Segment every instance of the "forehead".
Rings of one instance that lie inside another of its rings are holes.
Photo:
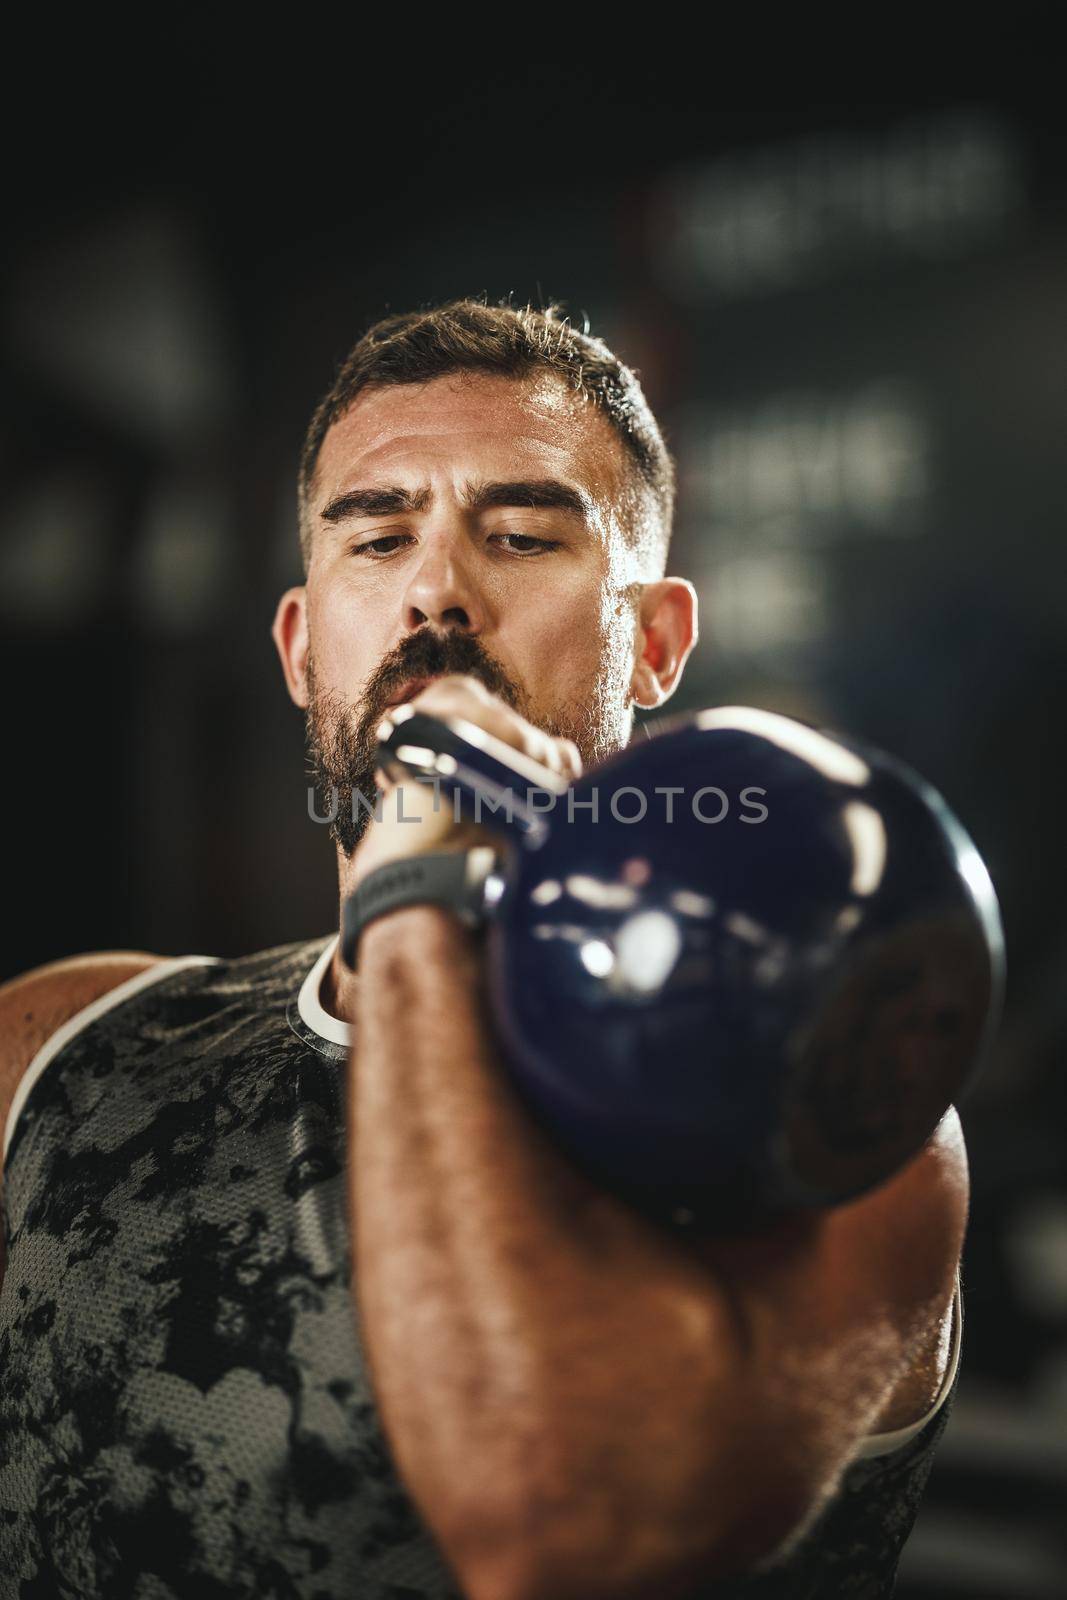
[[[551,474],[573,480],[600,501],[617,497],[625,470],[625,447],[599,409],[569,388],[559,374],[540,372],[521,379],[485,374],[452,374],[423,383],[373,388],[363,392],[326,433],[315,470],[312,500],[317,506],[342,485],[381,476],[453,470],[498,480]]]

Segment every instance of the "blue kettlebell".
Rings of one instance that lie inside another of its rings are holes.
[[[517,1090],[540,1124],[585,1169],[644,1210],[681,1226],[737,1227],[788,1209],[837,1205],[883,1182],[917,1153],[976,1070],[996,1025],[1004,983],[1003,938],[995,893],[978,851],[941,797],[912,770],[876,749],[752,707],[717,708],[661,721],[643,738],[566,785],[463,719],[442,720],[400,706],[378,758],[393,777],[439,783],[444,794],[500,837],[495,867],[485,882],[488,984],[498,1041]]]

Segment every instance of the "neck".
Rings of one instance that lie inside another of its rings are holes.
[[[323,974],[320,984],[319,997],[321,1005],[332,1016],[351,1024],[354,1016],[354,1004],[357,976],[345,967],[337,947]]]

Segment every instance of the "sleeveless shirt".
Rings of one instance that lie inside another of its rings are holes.
[[[345,1175],[347,1026],[323,1011],[317,986],[337,940],[333,937],[284,945],[234,960],[187,957],[164,961],[95,1001],[56,1032],[27,1069],[8,1116],[4,1165],[6,1271],[0,1291],[0,1600],[463,1600],[458,1585],[398,1475],[376,1410],[352,1287]],[[962,1318],[957,1279],[952,1363],[937,1403],[914,1427],[866,1440],[817,1520],[776,1566],[695,1592],[691,1600],[817,1600],[887,1596],[955,1393]]]

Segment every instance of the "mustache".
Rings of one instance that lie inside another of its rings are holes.
[[[522,715],[526,709],[524,693],[473,636],[456,632],[442,634],[428,628],[405,639],[392,655],[382,661],[367,683],[358,703],[350,703],[337,690],[326,690],[319,684],[313,655],[308,655],[307,672],[309,695],[305,724],[311,777],[324,794],[357,791],[369,798],[376,794],[376,729],[391,698],[409,679],[455,673],[471,676]],[[330,835],[350,859],[367,828],[367,811],[340,804],[330,825]]]
[[[365,688],[364,701],[369,708],[384,708],[391,697],[410,679],[456,673],[475,677],[490,691],[518,710],[521,697],[519,690],[498,662],[493,659],[472,635],[453,632],[441,634],[428,629],[411,635],[390,659],[380,665]]]

